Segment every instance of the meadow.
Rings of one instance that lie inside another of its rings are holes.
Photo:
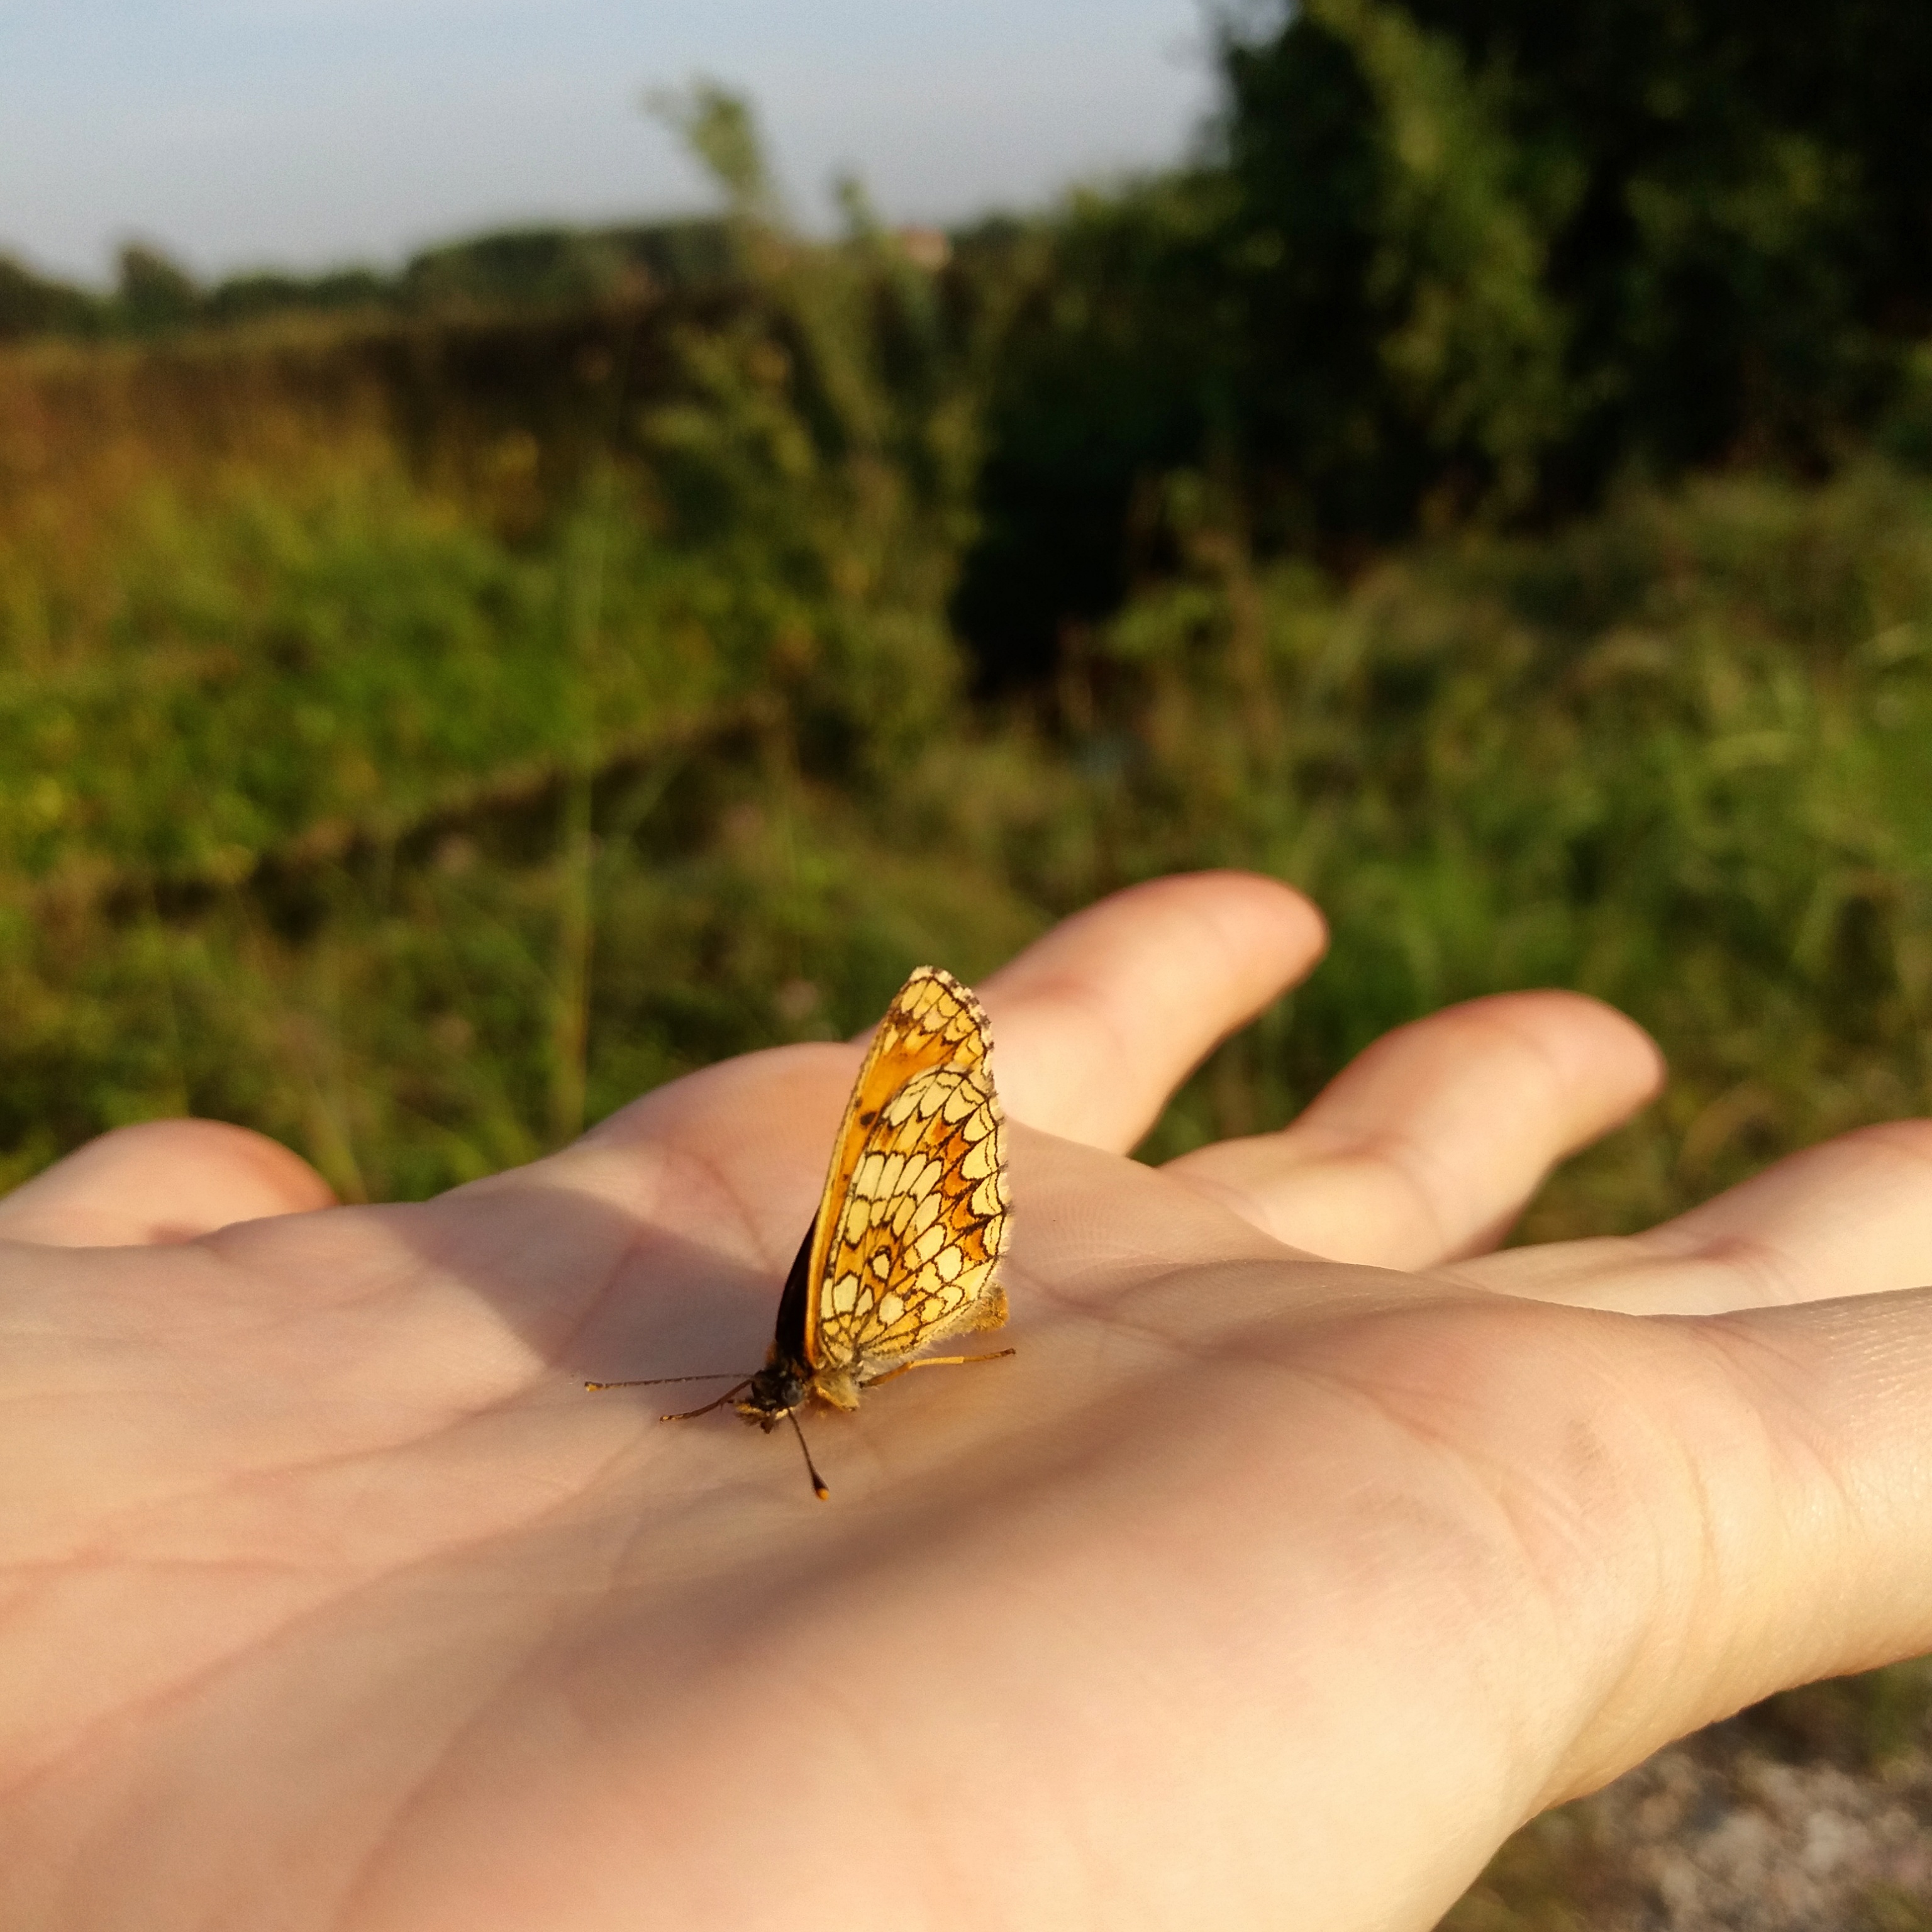
[[[16,350],[0,371],[0,968],[10,1024],[0,1046],[0,1174],[13,1180],[104,1126],[182,1108],[249,1122],[298,1147],[350,1198],[412,1197],[537,1152],[662,1078],[748,1047],[851,1030],[920,957],[981,974],[1055,916],[1124,882],[1192,865],[1250,865],[1301,885],[1334,920],[1334,947],[1312,982],[1204,1068],[1156,1134],[1154,1153],[1280,1120],[1376,1032],[1454,998],[1525,984],[1581,987],[1632,1012],[1671,1056],[1671,1090],[1644,1120],[1562,1175],[1532,1214],[1532,1231],[1636,1226],[1824,1132],[1931,1106],[1932,488],[1874,460],[1820,486],[1744,473],[1624,496],[1599,516],[1540,538],[1462,533],[1398,548],[1343,581],[1305,563],[1252,561],[1209,480],[1182,472],[1163,484],[1180,560],[1108,621],[1070,628],[1052,685],[980,696],[946,615],[964,520],[958,493],[890,448],[813,424],[793,355],[752,326],[665,352],[677,372],[613,406],[623,431],[558,454],[556,418],[412,424],[339,332],[129,349]],[[596,344],[579,356],[592,416],[614,379]]]
[[[1673,1067],[1661,1102],[1553,1178],[1524,1224],[1536,1238],[1639,1227],[1826,1133],[1932,1105],[1932,483],[1870,455],[1819,482],[1747,470],[1618,493],[1595,514],[1540,533],[1452,529],[1334,568],[1252,554],[1239,507],[1210,472],[1178,467],[1149,484],[1169,554],[1111,616],[1064,626],[1050,679],[989,686],[948,620],[972,524],[975,317],[884,236],[818,249],[764,237],[738,294],[493,323],[330,317],[142,343],[29,344],[0,356],[0,1184],[11,1184],[104,1128],[181,1112],[238,1120],[286,1141],[352,1200],[412,1198],[534,1156],[658,1083],[733,1052],[856,1029],[920,960],[978,976],[1058,917],[1120,884],[1190,866],[1250,866],[1302,886],[1334,922],[1333,950],[1312,980],[1203,1066],[1150,1138],[1148,1157],[1281,1122],[1378,1032],[1449,1001],[1510,986],[1564,985],[1610,1000],[1652,1030]],[[1793,1704],[1872,1752],[1900,1731],[1896,1676]],[[1572,1923],[1492,1894],[1471,1926]],[[1548,1880],[1533,1849],[1505,1854],[1527,1888]]]

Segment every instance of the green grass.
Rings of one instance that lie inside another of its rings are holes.
[[[938,511],[850,417],[812,433],[771,335],[749,330],[688,344],[682,386],[631,398],[607,452],[533,492],[527,472],[546,460],[519,433],[500,438],[502,462],[454,464],[383,432],[379,413],[268,406],[250,434],[158,434],[124,355],[107,359],[93,407],[76,404],[71,357],[54,394],[0,370],[0,458],[64,414],[0,505],[0,1178],[16,1178],[103,1126],[183,1108],[250,1122],[298,1146],[350,1197],[416,1196],[538,1152],[660,1079],[748,1046],[859,1023],[914,954],[932,951],[982,971],[1040,923],[995,878],[970,907],[934,887],[926,844],[896,849],[884,784],[946,742],[961,706],[958,660],[939,618],[947,574]]]
[[[1531,1216],[1535,1232],[1638,1225],[1826,1132],[1932,1106],[1932,494],[1879,467],[1818,490],[1747,477],[1630,500],[1596,522],[1544,542],[1444,541],[1390,558],[1344,589],[1300,566],[1253,568],[1195,496],[1190,567],[1076,645],[1050,700],[976,710],[940,620],[950,539],[881,464],[824,457],[749,340],[652,424],[656,460],[608,463],[530,529],[484,493],[437,486],[366,429],[206,462],[85,466],[0,529],[0,1174],[16,1178],[104,1126],[182,1108],[248,1121],[291,1142],[354,1196],[415,1196],[532,1154],[663,1078],[752,1046],[857,1027],[918,957],[980,974],[1056,916],[1131,879],[1204,863],[1252,866],[1301,884],[1334,920],[1334,949],[1311,983],[1191,1082],[1154,1138],[1156,1153],[1279,1120],[1378,1032],[1453,999],[1524,984],[1581,987],[1634,1012],[1672,1056],[1672,1088],[1646,1120],[1567,1171]]]
[[[1252,577],[1234,562],[1144,602],[1094,644],[1090,681],[1102,692],[1087,755],[1107,772],[1114,849],[1130,872],[1208,860],[1256,865],[1303,884],[1334,920],[1334,949],[1255,1073],[1274,1113],[1385,1027],[1449,1000],[1499,988],[1552,983],[1598,993],[1651,1027],[1672,1059],[1671,1091],[1648,1121],[1566,1178],[1538,1224],[1628,1226],[1676,1206],[1821,1134],[1932,1105],[1932,503],[1922,485],[1874,469],[1810,493],[1762,478],[1709,482],[1671,498],[1636,497],[1594,524],[1537,544],[1467,540],[1392,558],[1343,595],[1292,570]],[[1223,1125],[1209,1107],[1192,1130]]]

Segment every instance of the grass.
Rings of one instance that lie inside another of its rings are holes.
[[[1600,994],[1650,1026],[1673,1060],[1671,1091],[1643,1122],[1566,1171],[1531,1215],[1534,1233],[1637,1226],[1826,1132],[1931,1106],[1932,491],[1876,466],[1818,490],[1748,476],[1628,500],[1594,523],[1544,541],[1442,540],[1388,559],[1345,587],[1300,566],[1254,566],[1199,485],[1174,488],[1187,568],[1072,645],[1051,698],[976,708],[941,617],[952,529],[878,458],[814,442],[766,338],[710,340],[685,392],[653,402],[648,433],[531,516],[500,470],[457,488],[372,422],[268,412],[256,446],[140,441],[117,418],[0,515],[0,978],[12,1024],[0,1047],[0,1174],[15,1179],[104,1126],[189,1107],[280,1135],[355,1196],[417,1196],[549,1146],[647,1085],[729,1052],[858,1026],[919,956],[979,974],[1058,915],[1132,878],[1204,863],[1251,866],[1301,884],[1334,922],[1334,952],[1310,985],[1202,1070],[1154,1137],[1156,1154],[1278,1120],[1377,1033],[1447,1001],[1503,987],[1558,983]]]
[[[479,462],[399,434],[374,405],[314,406],[313,382],[262,395],[254,419],[205,425],[154,403],[124,353],[107,356],[92,403],[74,358],[0,370],[0,446],[16,465],[0,514],[0,990],[12,1022],[0,1047],[0,1179],[16,1179],[104,1126],[184,1108],[250,1122],[298,1146],[352,1198],[418,1195],[541,1150],[645,1087],[725,1052],[849,1023],[888,992],[908,952],[935,950],[981,971],[1039,923],[993,880],[970,908],[914,878],[926,853],[887,849],[880,776],[941,742],[960,700],[957,662],[938,616],[946,581],[920,492],[846,419],[815,435],[791,398],[792,364],[768,332],[740,330],[687,344],[680,382],[610,400],[604,454],[536,488],[547,453],[514,428]],[[808,776],[808,760],[838,767],[838,788]]]
[[[1088,663],[1096,720],[1085,755],[1107,773],[1114,849],[1130,872],[1208,860],[1255,865],[1303,884],[1330,913],[1336,944],[1276,1044],[1244,1049],[1263,1114],[1278,1112],[1379,1030],[1445,1001],[1502,987],[1556,983],[1599,994],[1649,1026],[1672,1059],[1672,1090],[1646,1122],[1567,1174],[1532,1220],[1538,1231],[1644,1222],[1826,1132],[1932,1106],[1932,502],[1921,484],[1874,468],[1810,492],[1760,477],[1708,482],[1671,498],[1634,497],[1596,523],[1540,542],[1445,542],[1390,560],[1344,593],[1293,569],[1255,575],[1222,553],[1198,578],[1145,599],[1095,643]],[[1210,1105],[1189,1131],[1226,1130]]]

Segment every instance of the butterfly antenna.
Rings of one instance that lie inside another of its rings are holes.
[[[586,1390],[595,1392],[641,1386],[650,1386],[702,1379],[727,1379],[740,1374],[739,1371],[731,1371],[607,1382],[586,1381],[583,1385]]]
[[[814,1464],[795,1411],[788,1409],[785,1413],[797,1438],[815,1496],[820,1500],[829,1500],[829,1490]]]

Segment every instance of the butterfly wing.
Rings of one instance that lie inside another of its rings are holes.
[[[848,1106],[812,1237],[803,1346],[820,1394],[843,1406],[867,1380],[944,1336],[1000,1324],[1006,1312],[997,1268],[1006,1244],[1009,1214],[1004,1119],[990,1072],[990,1024],[976,997],[942,970],[924,967],[910,976],[882,1019]]]

